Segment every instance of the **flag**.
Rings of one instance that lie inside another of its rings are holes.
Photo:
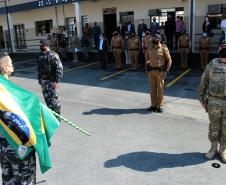
[[[50,140],[56,131],[60,124],[49,108],[40,102],[39,98],[34,94],[14,84],[8,80],[0,76],[0,132],[7,141],[14,149],[21,160],[25,158],[34,148],[37,153],[39,160],[41,172],[44,173],[51,168],[51,161],[49,152]]]

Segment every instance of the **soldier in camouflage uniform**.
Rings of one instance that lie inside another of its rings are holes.
[[[59,83],[63,75],[63,67],[60,59],[57,53],[54,52],[49,49],[49,41],[47,40],[42,40],[41,43],[41,47],[40,45],[41,52],[37,59],[38,67],[38,79],[39,83],[41,86],[44,98],[47,105],[50,109],[60,114],[61,106],[58,95],[57,90],[59,87]]]
[[[225,113],[226,107],[226,43],[224,40],[219,47],[219,52],[220,58],[213,59],[207,66],[202,76],[199,92],[199,97],[201,103],[208,113],[210,122],[209,127],[209,139],[211,143],[211,147],[209,151],[205,155],[206,159],[213,160],[218,151],[218,144],[220,145],[219,149],[219,153],[221,157],[223,162],[226,163],[226,121],[225,116],[226,118],[226,111]],[[208,101],[206,100],[208,96]]]
[[[5,185],[34,185],[36,181],[36,165],[35,150],[32,151],[24,160],[20,160],[15,151],[9,144],[0,132],[0,158],[2,173],[2,184]],[[8,78],[14,70],[13,67],[12,62],[10,58],[7,53],[3,52],[0,52],[0,71],[2,76],[8,79]]]

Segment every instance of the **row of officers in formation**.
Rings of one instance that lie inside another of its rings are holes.
[[[102,63],[102,68],[105,69],[109,59],[107,54],[110,48],[113,53],[115,62],[116,69],[121,69],[125,66],[123,60],[125,57],[125,64],[130,67],[131,66],[133,70],[138,70],[142,64],[146,62],[146,56],[148,48],[153,47],[153,38],[157,35],[161,38],[161,44],[166,45],[166,40],[163,35],[159,34],[154,34],[154,35],[149,31],[143,32],[141,38],[135,33],[128,34],[130,33],[126,32],[124,38],[118,31],[114,31],[112,37],[110,45],[108,39],[104,37],[103,33],[100,34],[97,44],[97,49],[99,52],[100,59]],[[78,62],[78,54],[80,50],[83,53],[87,53],[89,46],[89,41],[87,36],[84,34],[80,41],[76,33],[74,33],[69,37],[68,44],[69,52],[73,53],[73,63]],[[191,39],[184,28],[181,35],[178,39],[177,48],[180,54],[180,65],[181,69],[186,69],[188,66],[188,55],[191,49]],[[211,46],[211,38],[206,34],[208,33],[203,33],[202,37],[200,37],[199,42],[200,59],[201,65],[201,69],[204,69],[208,62],[209,50]],[[50,48],[54,51],[61,55],[63,49],[58,46],[58,41],[57,37],[53,37],[50,41]]]
[[[223,163],[226,163],[226,115],[225,111],[226,99],[226,85],[225,81],[226,77],[226,40],[225,36],[222,36],[219,46],[219,57],[211,61],[207,66],[203,73],[199,90],[199,98],[201,103],[208,113],[210,121],[209,128],[209,138],[211,145],[210,149],[205,155],[206,158],[210,160],[215,159],[216,154],[219,153]],[[170,70],[172,63],[171,57],[167,46],[162,41],[161,35],[151,35],[147,32],[143,42],[144,44],[142,48],[145,55],[146,70],[150,83],[151,106],[146,110],[151,112],[162,113],[163,111],[163,100],[164,82]],[[50,40],[42,40],[40,43],[40,49],[41,51],[37,58],[38,81],[41,86],[44,98],[46,103],[49,108],[60,114],[61,110],[61,104],[59,100],[58,92],[59,84],[63,76],[63,66],[60,58],[58,54],[50,49]],[[34,185],[36,181],[36,166],[35,151],[31,152],[25,159],[19,160],[16,152],[4,137],[3,138],[0,133],[0,152],[2,175],[2,180],[3,184],[12,184]],[[129,38],[127,46],[132,64],[132,68],[136,70],[139,66],[136,58],[142,44],[139,38],[133,33],[131,38]],[[122,51],[125,46],[121,36],[116,32],[114,32],[112,40],[112,47],[116,61],[116,67],[121,67],[121,58]],[[0,52],[0,75],[7,78],[15,71],[11,60],[7,53],[3,52]],[[184,33],[179,39],[179,46],[180,52],[186,52],[191,46],[189,37]],[[107,40],[101,35],[98,44],[98,48],[100,55],[104,58],[107,45]],[[199,49],[202,50],[207,50],[206,45]],[[186,67],[186,63],[183,63],[182,68]],[[203,39],[207,39],[205,35],[204,35]]]

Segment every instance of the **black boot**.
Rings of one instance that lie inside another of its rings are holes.
[[[156,112],[157,108],[157,107],[152,106],[148,108],[147,111],[152,112]]]
[[[159,107],[157,107],[156,112],[159,113],[163,113],[163,108]]]

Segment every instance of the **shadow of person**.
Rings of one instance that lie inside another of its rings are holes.
[[[86,112],[83,113],[83,115],[90,115],[94,114],[103,115],[115,115],[130,114],[150,114],[150,112],[149,112],[145,109],[117,109],[103,108],[99,108],[101,109],[96,109]]]
[[[112,159],[105,162],[104,165],[105,168],[110,168],[123,166],[137,171],[148,172],[158,171],[160,169],[165,168],[169,168],[182,167],[195,165],[199,164],[204,163],[207,161],[204,157],[204,154],[196,152],[192,153],[173,154],[150,152],[143,151],[139,152],[135,152],[122,155],[118,156],[116,159]]]

